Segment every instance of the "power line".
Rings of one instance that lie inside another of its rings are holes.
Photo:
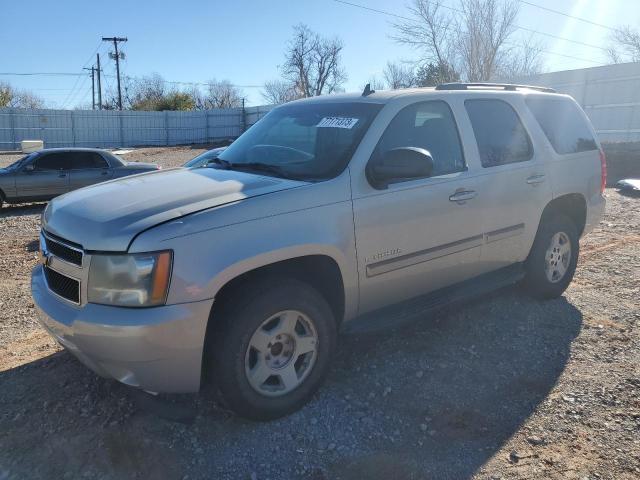
[[[604,24],[599,23],[583,18],[572,15],[534,3],[529,1],[523,0],[517,0],[521,3],[527,5],[556,14],[569,18],[583,22],[606,29],[613,31],[619,31],[615,28]]]
[[[163,79],[164,82],[168,84],[184,85],[189,86],[209,86],[211,82],[205,82],[183,81],[172,81]],[[229,84],[233,87],[240,88],[263,88],[263,85],[249,85]],[[123,75],[123,78],[133,80],[142,80],[142,77]],[[110,77],[115,78],[115,75],[103,75],[106,77]]]
[[[0,76],[69,76],[82,77],[88,75],[85,73],[59,72],[0,72]],[[182,85],[207,86],[211,84],[208,82],[186,81],[177,81],[164,80],[164,82],[170,84]],[[263,88],[263,85],[251,84],[231,84],[232,87],[241,88]],[[141,77],[125,75],[121,77],[134,80],[141,80]],[[115,74],[110,75],[104,74],[103,77],[117,78]]]
[[[82,90],[85,86],[86,82],[90,77],[90,75],[84,74],[84,78],[82,82],[78,86],[79,77],[76,81],[72,90],[62,104],[61,109],[64,109],[67,105],[72,103],[72,102]]]
[[[416,23],[418,23],[415,19],[383,10],[373,8],[343,0],[332,0],[335,2],[373,12],[397,18]],[[515,25],[516,28],[533,33],[551,37],[557,39],[582,45],[606,51],[604,48],[597,46],[547,33]],[[585,62],[600,64],[600,62],[588,59],[581,58],[569,55],[542,49],[539,51],[549,54],[563,57]],[[442,4],[436,4],[442,7],[458,13],[462,12],[461,10]],[[521,46],[523,45],[511,44],[514,45]],[[446,29],[450,28],[444,27]]]
[[[60,72],[0,72],[0,75],[5,76],[78,76],[78,77],[86,75],[85,73]]]

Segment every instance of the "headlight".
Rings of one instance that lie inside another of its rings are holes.
[[[106,255],[97,254],[92,256],[89,273],[88,292],[88,301],[94,303],[130,307],[145,307],[161,305],[165,303],[171,275],[172,257],[172,251],[134,254]]]

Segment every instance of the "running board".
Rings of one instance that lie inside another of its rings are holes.
[[[343,324],[341,330],[345,333],[362,333],[399,327],[428,313],[432,313],[458,303],[464,302],[479,298],[499,289],[516,283],[524,277],[524,271],[523,264],[518,263],[493,272],[487,273],[451,286],[443,288],[431,293],[367,313]]]

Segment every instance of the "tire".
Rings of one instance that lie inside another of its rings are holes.
[[[254,420],[271,420],[288,414],[301,408],[322,384],[327,374],[336,347],[337,329],[333,313],[326,300],[311,286],[294,279],[272,278],[246,285],[222,306],[220,312],[222,325],[214,330],[207,354],[209,379],[217,388],[226,406],[242,417]]]
[[[525,263],[525,277],[522,283],[526,291],[534,297],[540,299],[550,299],[560,297],[572,280],[576,269],[579,251],[579,245],[577,228],[570,218],[562,214],[554,214],[542,219],[530,253]]]

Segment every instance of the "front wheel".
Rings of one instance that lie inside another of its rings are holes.
[[[574,275],[577,264],[579,249],[578,233],[575,225],[570,218],[562,214],[555,214],[546,218],[543,218],[530,253],[525,265],[526,274],[523,283],[527,291],[537,298],[546,299],[559,297],[566,290]]]
[[[213,339],[210,357],[212,380],[217,386],[226,405],[241,416],[257,420],[269,420],[291,413],[304,405],[319,387],[326,376],[335,348],[337,333],[335,320],[331,309],[324,298],[310,286],[294,279],[273,279],[268,282],[246,285],[246,295],[237,295],[223,308],[222,315],[223,328],[217,330]]]

